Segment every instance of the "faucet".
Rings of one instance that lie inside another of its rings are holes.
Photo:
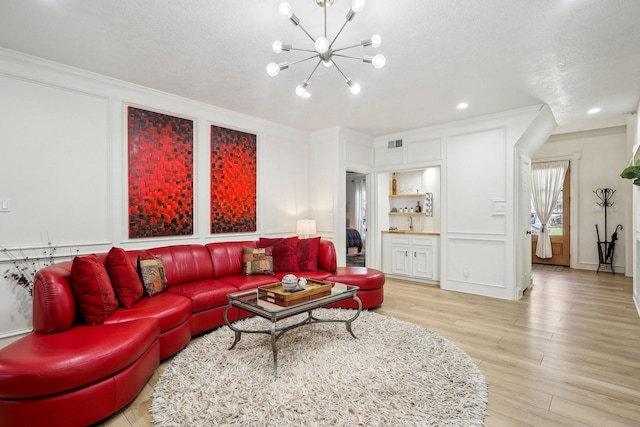
[[[409,216],[409,223],[410,221],[409,230],[412,231],[413,231],[413,225],[412,216]]]

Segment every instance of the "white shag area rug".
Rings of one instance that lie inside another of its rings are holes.
[[[352,326],[356,339],[348,333],[343,323],[327,323],[307,325],[286,332],[278,341],[278,380],[273,380],[273,356],[269,334],[244,334],[234,349],[228,350],[234,339],[233,331],[224,326],[196,340],[178,354],[163,371],[154,389],[152,399],[151,412],[155,426],[465,426],[483,426],[488,393],[484,376],[469,356],[445,338],[416,325],[364,310]],[[316,317],[345,319],[353,316],[354,310],[320,309],[313,312]],[[235,323],[240,329],[267,329],[271,322],[255,317]],[[305,314],[283,320],[278,326],[302,320]]]

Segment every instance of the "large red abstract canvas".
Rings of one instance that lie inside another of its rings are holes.
[[[129,205],[129,238],[137,238],[193,235],[193,121],[186,119],[140,109],[128,107],[128,157],[129,175],[128,179]]]
[[[256,135],[212,125],[211,130],[211,234],[228,233],[251,232],[256,231],[256,190],[257,168],[257,154]]]

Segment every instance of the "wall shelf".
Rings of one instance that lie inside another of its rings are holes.
[[[412,216],[410,215],[426,215],[426,213],[424,212],[389,212],[389,215]]]
[[[425,197],[426,195],[426,193],[409,193],[407,194],[401,194],[389,195],[390,198],[398,198],[417,197]]]

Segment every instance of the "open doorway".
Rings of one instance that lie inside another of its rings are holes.
[[[570,267],[570,218],[571,205],[570,200],[571,182],[570,173],[570,166],[567,167],[562,186],[546,226],[549,231],[551,244],[552,254],[544,258],[539,258],[536,254],[536,250],[542,226],[540,221],[532,204],[531,213],[531,223],[532,261],[534,268],[543,269],[549,269],[539,267],[540,264],[559,267]]]
[[[361,173],[347,171],[346,176],[346,265],[365,267],[366,263],[367,227],[367,190],[366,175]]]

